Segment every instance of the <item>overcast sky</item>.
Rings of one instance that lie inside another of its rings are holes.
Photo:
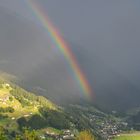
[[[128,92],[126,86],[132,84],[136,89],[140,89],[140,54],[140,1],[138,0],[68,0],[33,0],[40,4],[56,27],[60,30],[63,36],[76,56],[81,67],[84,71],[92,87],[95,91],[95,94],[100,94],[105,92],[107,88],[107,93],[112,94],[119,88],[120,89],[119,94]],[[58,73],[54,70],[54,66],[58,68],[61,72],[58,74],[63,76],[65,65],[64,65],[59,68],[60,60],[61,62],[60,54],[56,54],[51,50],[47,48],[47,55],[45,46],[47,37],[46,33],[40,25],[41,25],[40,21],[35,17],[26,0],[0,0],[0,8],[7,12],[12,17],[16,17],[16,22],[9,18],[2,22],[11,21],[11,25],[7,25],[5,28],[15,34],[11,47],[15,47],[16,55],[13,55],[12,51],[6,52],[6,47],[2,54],[4,59],[1,57],[0,66],[7,65],[11,58],[16,61],[16,67],[20,62],[27,63],[23,69],[23,66],[18,67],[18,71],[22,71],[22,73],[30,73],[34,71],[35,75],[40,71],[44,72],[47,68],[48,75]],[[65,86],[70,84],[65,76],[61,79],[63,79],[59,84],[51,77],[47,76],[43,79],[47,78],[51,81],[49,86],[56,82],[52,88],[57,90],[55,91],[63,92],[59,89],[63,86],[65,92],[71,91],[71,87]],[[1,27],[1,39],[3,36],[3,32],[6,34],[1,21],[0,29]],[[14,29],[18,29],[19,33],[22,32],[22,36],[18,36]],[[120,82],[127,83],[125,87],[120,87]],[[11,54],[11,57],[7,60],[6,54]],[[3,42],[3,46],[7,46],[7,43]],[[55,75],[56,79],[60,79],[60,77]],[[34,54],[31,53],[34,48]],[[35,66],[39,67],[33,70]],[[4,38],[7,39],[7,34]],[[28,35],[25,33],[29,31]],[[41,56],[38,58],[35,56]],[[51,64],[52,70],[50,67]]]

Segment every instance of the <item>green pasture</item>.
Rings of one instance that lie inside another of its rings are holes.
[[[135,133],[123,134],[119,136],[118,136],[112,140],[140,140],[140,132],[137,132]]]

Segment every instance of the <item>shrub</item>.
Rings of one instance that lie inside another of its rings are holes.
[[[94,136],[89,132],[91,131],[83,131],[81,132],[80,132],[78,136],[77,135],[76,140],[95,140]]]

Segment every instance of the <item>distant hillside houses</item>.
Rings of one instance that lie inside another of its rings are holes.
[[[0,101],[3,102],[7,102],[9,100],[9,96],[8,95],[4,97],[0,97]]]
[[[54,139],[58,140],[74,140],[75,139],[75,135],[69,130],[63,130],[61,134],[57,134],[53,132],[46,131],[46,137],[56,138]]]

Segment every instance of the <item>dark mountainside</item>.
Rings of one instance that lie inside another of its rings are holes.
[[[77,87],[77,85],[73,79],[72,83],[69,79],[70,74],[66,64],[60,53],[54,50],[50,49],[50,44],[46,41],[47,35],[41,28],[37,28],[35,24],[23,18],[17,16],[13,13],[8,12],[4,9],[0,9],[0,40],[1,44],[0,51],[0,70],[17,76],[17,83],[29,90],[37,93],[47,97],[53,101],[57,103],[64,103],[79,102],[79,99],[84,98]],[[92,47],[93,50],[86,46],[79,45],[78,47],[74,43],[70,43],[71,48],[76,56],[81,67],[86,74],[90,82],[94,92],[96,100],[92,102],[101,108],[110,111],[115,110],[126,110],[130,108],[134,108],[139,106],[140,91],[138,82],[139,80],[139,75],[137,75],[137,79],[129,80],[132,76],[128,78],[127,76],[129,73],[124,76],[122,73],[109,63],[109,57],[106,59],[103,58],[103,52],[99,51],[99,44]],[[117,51],[119,56],[119,48],[111,51],[112,55]],[[109,47],[104,53],[106,56],[106,52],[111,50]],[[138,52],[139,48],[135,48],[135,51]],[[136,63],[130,62],[133,63],[132,67]],[[87,52],[86,47],[89,48]],[[122,54],[125,49],[120,53]],[[130,47],[128,51],[131,51]]]

